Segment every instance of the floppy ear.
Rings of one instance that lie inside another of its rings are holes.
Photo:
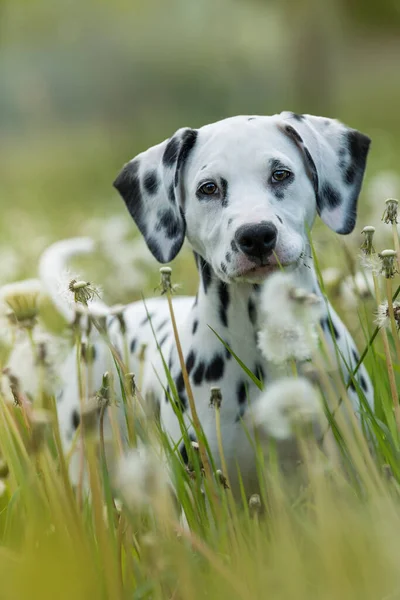
[[[293,113],[286,112],[279,115],[284,119],[280,129],[293,140],[302,152],[308,173],[315,189],[318,214],[329,227],[338,233],[343,234],[351,233],[355,226],[357,210],[357,203],[363,179],[370,142],[369,138],[356,130],[349,128],[336,120],[308,115],[297,115]]]
[[[187,128],[181,128],[171,138],[143,152],[126,164],[113,184],[123,198],[130,213],[137,225],[154,257],[161,263],[169,262],[177,255],[183,244],[186,228],[185,220],[181,206],[181,180],[186,160],[196,141],[198,131]]]

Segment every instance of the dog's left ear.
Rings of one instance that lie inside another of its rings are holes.
[[[302,152],[307,171],[315,189],[318,213],[324,222],[332,229],[338,233],[345,234],[351,233],[355,226],[357,211],[357,203],[363,179],[370,142],[369,138],[356,130],[349,128],[336,120],[308,115],[298,115],[293,113],[285,112],[280,115],[282,121],[278,126],[285,134],[289,136]]]

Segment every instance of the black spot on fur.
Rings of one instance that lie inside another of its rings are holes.
[[[194,364],[196,361],[196,355],[192,349],[187,356],[186,359],[186,372],[187,370],[189,376],[194,366]]]
[[[229,263],[231,262],[231,253],[229,252],[227,252],[225,256],[226,261]]]
[[[136,338],[133,338],[130,345],[130,351],[132,354],[134,353],[136,348],[137,342]]]
[[[206,169],[207,168],[207,164],[205,165],[203,165],[201,169],[202,170]]]
[[[138,175],[139,167],[139,161],[136,160],[127,164],[113,183],[113,186],[117,189],[121,196],[123,198],[130,213],[134,219],[139,218],[142,207],[142,196],[140,187],[140,183]]]
[[[329,333],[333,332],[334,335],[336,340],[338,340],[340,336],[338,331],[333,322],[327,316],[325,319],[321,321],[321,325],[323,329],[327,330]]]
[[[352,354],[356,365],[357,365],[359,360],[359,356],[357,352],[353,349],[352,350]]]
[[[156,330],[158,332],[159,332],[169,323],[170,319],[168,318],[166,318],[157,325]]]
[[[303,121],[305,118],[306,117],[302,114],[298,114],[293,112],[291,114],[292,118],[293,118],[298,121]]]
[[[153,317],[154,317],[154,313],[148,313],[142,320],[141,322],[140,320],[139,327],[140,327],[144,325],[150,320],[152,321]]]
[[[257,318],[256,307],[254,302],[252,298],[250,296],[248,303],[248,313],[250,320],[253,325],[255,325]]]
[[[333,209],[337,207],[342,203],[342,199],[340,193],[336,190],[328,183],[324,183],[321,190],[321,194],[323,202],[326,203],[329,209]]]
[[[366,156],[367,156],[370,144],[370,139],[366,136],[354,130],[347,133],[347,144],[350,152],[351,162],[344,176],[347,184],[350,184],[358,183],[356,194],[358,195],[362,177],[365,168]]]
[[[242,405],[241,405],[237,414],[235,418],[235,423],[239,422],[242,419],[246,412],[246,405],[244,404]]]
[[[197,140],[198,132],[194,130],[189,129],[183,135],[181,148],[179,152],[176,169],[175,176],[175,186],[178,186],[180,173],[184,168],[188,158]]]
[[[172,167],[175,163],[177,159],[178,155],[179,147],[179,143],[176,137],[172,137],[167,144],[166,148],[163,155],[162,161],[164,165],[168,167]]]
[[[205,374],[205,378],[208,382],[212,381],[216,381],[220,380],[223,376],[225,363],[221,355],[217,354],[213,359],[208,365]]]
[[[220,318],[222,324],[226,327],[228,327],[228,319],[227,312],[230,300],[229,292],[227,284],[221,281],[218,288],[219,302],[220,300],[219,313]]]
[[[262,381],[264,381],[265,377],[265,372],[261,364],[257,363],[255,366],[253,373]]]
[[[231,218],[229,218],[228,221],[228,226],[232,223],[233,219]]]
[[[352,379],[349,385],[349,388],[354,391],[356,391],[356,388],[353,380]]]
[[[167,238],[172,240],[181,234],[181,228],[173,210],[171,209],[167,209],[158,211],[158,222],[155,229],[158,231],[164,230]]]
[[[279,200],[283,200],[285,195],[284,196],[284,192],[282,190],[275,188],[273,188],[273,190],[275,197]]]
[[[276,215],[277,218],[282,225],[283,222],[280,216],[278,215]]]
[[[286,125],[285,128],[286,133],[299,145],[300,143],[301,145],[303,144],[303,140],[299,133],[291,126],[290,125]]]
[[[183,461],[185,465],[189,465],[189,458],[187,449],[184,442],[182,442],[179,448],[179,451],[181,455]],[[197,442],[196,437],[194,434],[190,433],[189,432],[188,436],[191,442]]]
[[[225,350],[225,355],[228,360],[232,357],[232,355],[229,349],[229,348],[226,347]]]
[[[193,380],[195,384],[196,385],[200,386],[203,380],[205,369],[205,364],[202,360],[198,365],[193,374]]]
[[[63,389],[62,391],[61,389],[57,394],[56,399],[57,403],[61,403],[63,399],[64,393]]]
[[[178,393],[179,393],[183,392],[185,388],[183,375],[181,371],[177,377],[176,376],[175,382],[176,388]]]
[[[231,248],[233,251],[234,252],[238,252],[238,248],[236,243],[235,240],[232,240],[231,243]]]
[[[226,179],[222,177],[220,178],[221,184],[222,199],[221,204],[225,208],[228,204],[228,183]]]
[[[156,171],[155,170],[145,174],[143,181],[143,184],[146,191],[151,195],[152,195],[156,194],[159,188],[159,186],[160,182]]]
[[[250,117],[249,116],[248,121],[252,121],[255,120],[255,117]]]
[[[367,382],[364,376],[362,374],[360,377],[360,384],[362,389],[366,394],[368,391],[368,387]]]
[[[240,381],[237,386],[237,399],[239,404],[242,405],[247,401],[246,385],[244,381]]]
[[[170,332],[169,332],[165,334],[159,342],[159,344],[160,348],[161,348],[169,337],[170,336]]]
[[[175,204],[175,196],[174,185],[175,184],[171,183],[168,189],[168,197],[169,201],[173,204]]]
[[[194,335],[196,333],[198,325],[198,320],[196,320],[198,319],[194,320],[192,328],[192,335]]]
[[[207,293],[209,286],[212,281],[212,273],[210,265],[199,255],[196,255],[197,259],[196,261],[198,266],[199,271],[205,293]]]
[[[78,410],[76,409],[75,408],[72,414],[72,425],[75,431],[79,426],[80,424],[80,415]]]

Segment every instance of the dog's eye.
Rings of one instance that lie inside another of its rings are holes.
[[[214,195],[218,192],[218,188],[216,184],[215,183],[210,181],[205,183],[200,186],[198,190],[201,194],[208,195]]]
[[[272,180],[276,182],[280,182],[283,181],[289,177],[290,177],[291,173],[290,171],[283,169],[278,169],[280,170],[275,170],[272,175]]]

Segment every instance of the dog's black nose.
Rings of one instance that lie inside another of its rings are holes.
[[[235,240],[241,251],[248,256],[252,258],[256,258],[261,260],[269,255],[275,247],[277,236],[277,229],[273,223],[265,221],[257,224],[245,225],[238,228],[235,234]]]

